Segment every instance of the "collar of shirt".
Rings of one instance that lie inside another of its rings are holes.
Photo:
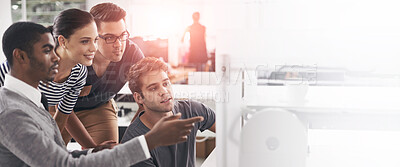
[[[4,87],[12,91],[29,99],[30,100],[39,107],[42,108],[44,108],[41,102],[41,94],[39,90],[16,78],[8,74],[5,77]]]

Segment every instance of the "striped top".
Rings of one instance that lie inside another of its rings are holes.
[[[49,106],[54,106],[58,104],[58,110],[65,114],[69,114],[72,112],[75,105],[78,97],[80,93],[86,82],[87,74],[87,67],[78,63],[76,66],[72,68],[71,73],[67,80],[61,83],[51,82],[40,82],[39,86],[39,90],[45,95],[48,101]],[[0,65],[0,87],[4,85],[4,78],[5,74],[9,72],[9,67],[7,62]]]
[[[4,86],[5,75],[10,71],[10,68],[7,61],[5,62],[4,63],[0,65],[0,87]]]

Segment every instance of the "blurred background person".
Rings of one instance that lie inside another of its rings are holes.
[[[206,66],[208,59],[208,57],[205,38],[206,27],[205,26],[200,24],[199,22],[200,16],[200,12],[196,12],[192,14],[193,24],[187,27],[185,31],[181,41],[184,42],[185,34],[188,33],[190,34],[190,47],[189,51],[188,64],[194,66],[195,66],[197,71],[206,71]]]

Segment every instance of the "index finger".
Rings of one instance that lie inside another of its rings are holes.
[[[205,119],[201,116],[195,116],[197,117],[187,118],[189,119],[179,120],[184,124],[190,124],[203,121]]]

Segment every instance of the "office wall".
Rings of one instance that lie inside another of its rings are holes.
[[[225,54],[234,54],[234,58],[241,62],[275,65],[293,64],[300,65],[316,65],[320,67],[341,67],[356,71],[370,71],[382,73],[394,73],[399,74],[400,68],[397,64],[400,53],[400,22],[396,21],[400,13],[396,8],[400,2],[393,0],[374,1],[370,0],[352,0],[324,1],[314,0],[298,1],[294,0],[284,1],[265,0],[255,1],[245,1],[228,4],[224,4],[225,8],[221,8],[221,16],[215,16],[228,18],[218,20],[222,35],[238,40],[225,40],[216,48],[228,47]]]
[[[0,24],[0,40],[2,39],[4,31],[12,24],[11,11],[11,0],[3,0],[1,1],[0,2],[0,6],[2,6],[2,10],[0,10],[0,19],[2,23]],[[2,62],[6,60],[6,59],[3,53],[2,48],[2,44],[1,40],[0,41],[0,62]]]

